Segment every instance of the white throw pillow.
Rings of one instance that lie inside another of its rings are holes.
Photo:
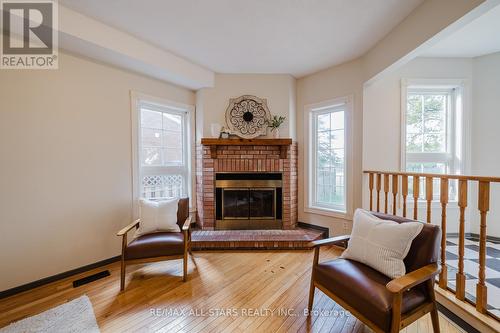
[[[180,228],[177,224],[178,199],[167,200],[163,201],[154,201],[143,199],[139,200],[140,216],[140,224],[134,235],[134,239],[142,235],[154,232],[180,232]]]
[[[406,272],[403,260],[409,252],[413,239],[420,233],[423,227],[423,223],[415,222],[398,223],[394,221],[380,219],[365,210],[357,209],[354,215],[353,222],[353,228],[347,248],[342,255],[342,258],[354,260],[367,265],[387,276],[394,278],[403,276]]]

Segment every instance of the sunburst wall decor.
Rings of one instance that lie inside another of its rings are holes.
[[[268,125],[267,122],[270,118],[270,112],[267,105],[267,100],[251,95],[244,95],[237,98],[230,98],[229,105],[226,111],[226,122],[228,127],[232,133],[242,138],[250,139],[266,134]]]

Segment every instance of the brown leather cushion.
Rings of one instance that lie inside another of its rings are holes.
[[[125,250],[125,260],[136,259],[140,259],[173,255],[182,255],[184,252],[184,237],[183,233],[158,232],[144,235],[137,238],[128,244]]]
[[[392,317],[391,311],[393,298],[392,294],[387,290],[386,285],[391,279],[375,270],[361,263],[345,259],[337,259],[329,261],[323,262],[314,267],[315,281],[317,282],[362,314],[368,319],[384,330],[390,330],[390,326]],[[414,309],[426,301],[426,297],[418,288],[405,292],[403,296],[402,313],[405,313]]]

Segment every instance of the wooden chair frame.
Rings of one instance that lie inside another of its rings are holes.
[[[398,332],[418,319],[428,313],[430,313],[432,322],[433,330],[436,333],[440,332],[437,306],[435,301],[434,284],[434,278],[440,271],[437,264],[430,264],[419,269],[413,271],[399,278],[394,279],[387,283],[386,287],[393,295],[392,320],[390,332],[393,333]],[[350,236],[346,235],[311,242],[311,246],[314,247],[314,255],[308,305],[309,315],[311,312],[314,300],[315,287],[319,289],[333,300],[360,320],[376,333],[383,333],[385,331],[354,309],[347,303],[319,283],[315,281],[314,272],[314,267],[318,265],[319,261],[319,254],[321,246],[337,246],[348,243]],[[408,313],[401,314],[403,292],[411,288],[424,283],[425,283],[430,296],[430,300]]]
[[[191,228],[192,217],[190,214],[183,224],[181,232],[184,234],[184,253],[180,255],[163,256],[147,258],[133,259],[125,260],[125,250],[128,244],[127,239],[127,233],[131,230],[139,227],[140,219],[138,219],[133,222],[119,231],[116,235],[122,237],[121,271],[120,290],[123,291],[125,286],[125,281],[126,267],[127,265],[162,261],[178,259],[183,259],[183,281],[187,281],[187,265],[188,253],[191,253]]]

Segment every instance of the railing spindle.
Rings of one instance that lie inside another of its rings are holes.
[[[384,213],[387,214],[388,212],[388,201],[389,183],[389,174],[384,174],[384,196],[385,200],[384,205]]]
[[[486,244],[487,215],[490,209],[490,183],[500,183],[500,177],[473,176],[450,174],[442,174],[389,171],[366,170],[362,172],[369,174],[370,210],[375,209],[373,189],[377,190],[376,206],[377,212],[381,212],[382,190],[385,196],[384,213],[388,214],[388,208],[390,184],[392,176],[392,194],[393,200],[392,214],[396,215],[397,211],[399,184],[399,175],[401,177],[402,214],[404,218],[408,213],[408,177],[412,177],[413,185],[413,218],[417,221],[420,195],[420,181],[425,177],[425,192],[422,196],[426,202],[427,211],[426,216],[427,223],[432,223],[432,203],[434,199],[433,182],[435,178],[440,180],[441,229],[440,250],[440,262],[441,268],[438,281],[440,289],[448,290],[446,256],[447,208],[449,201],[449,183],[456,180],[458,184],[459,229],[458,252],[458,268],[456,274],[456,285],[455,296],[457,301],[466,301],[465,248],[465,215],[468,204],[468,181],[478,182],[478,208],[480,215],[478,278],[476,286],[476,310],[481,313],[488,313],[488,309],[486,277]]]
[[[459,180],[459,198],[458,205],[460,208],[459,238],[458,251],[459,262],[458,263],[458,271],[456,274],[456,298],[463,301],[465,300],[465,285],[464,262],[465,234],[465,211],[467,204],[467,190],[468,184],[467,180]]]
[[[479,280],[476,289],[476,310],[482,313],[485,313],[487,309],[487,288],[485,284],[486,249],[486,216],[489,209],[489,193],[490,183],[486,181],[480,181],[479,184],[478,207],[481,216],[480,221],[479,258],[479,272],[478,276]]]
[[[446,207],[448,203],[448,194],[449,180],[446,178],[441,178],[440,183],[440,200],[442,209],[441,216],[441,232],[442,230],[441,239],[441,271],[439,275],[439,286],[444,289],[448,288],[447,287],[447,277],[446,254]]]
[[[433,198],[433,178],[431,177],[426,177],[426,191],[427,211],[427,223],[430,223],[431,221],[431,206]]]
[[[407,213],[407,203],[408,187],[408,176],[404,175],[402,177],[402,188],[403,206],[403,217],[406,217]]]
[[[371,173],[369,175],[369,194],[370,198],[369,199],[370,211],[373,211],[373,195],[374,179],[374,175],[375,174]]]
[[[413,192],[414,204],[414,208],[413,219],[416,220],[418,219],[418,202],[420,194],[420,177],[418,176],[413,176]]]
[[[381,174],[377,174],[377,183],[376,187],[377,195],[377,212],[380,212],[380,200],[381,182]]]
[[[397,203],[398,185],[398,175],[394,175],[396,174],[392,175],[392,184],[393,202],[393,215],[396,215],[397,207]]]

